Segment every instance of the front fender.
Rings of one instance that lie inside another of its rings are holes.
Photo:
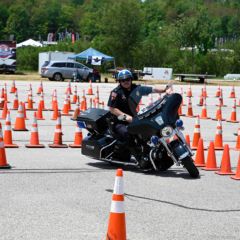
[[[183,145],[183,143],[178,140],[175,140],[169,143],[169,144],[174,155],[178,160],[181,160],[189,155],[190,156],[188,149]]]

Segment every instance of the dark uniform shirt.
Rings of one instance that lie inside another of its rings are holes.
[[[131,90],[129,91],[119,85],[114,89],[111,92],[108,102],[108,106],[110,107],[117,108],[124,113],[125,113],[131,116],[135,116],[137,113],[136,109],[141,99],[141,97],[149,94],[152,93],[153,89],[152,87],[144,86],[133,84],[132,83]]]

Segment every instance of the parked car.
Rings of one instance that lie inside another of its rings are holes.
[[[78,62],[72,61],[51,61],[49,62],[45,62],[41,69],[41,77],[46,78],[50,80],[60,81],[64,81],[64,79],[73,79],[75,74],[77,76],[79,81],[87,81],[93,78],[93,69],[90,68]]]

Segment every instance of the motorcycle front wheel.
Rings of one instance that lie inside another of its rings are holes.
[[[187,170],[192,178],[198,178],[199,176],[199,172],[196,166],[195,166],[191,157],[187,156],[186,158],[182,159],[182,164]]]

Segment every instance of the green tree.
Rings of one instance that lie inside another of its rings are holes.
[[[215,36],[214,36],[212,27],[211,20],[205,10],[206,9],[201,9],[197,14],[191,17],[181,19],[177,24],[176,31],[176,40],[180,49],[182,47],[187,48],[191,47],[192,59],[192,71],[194,71],[194,55],[196,48],[202,54],[207,54],[208,50],[214,47],[214,42]]]
[[[2,3],[0,3],[0,36],[2,36],[2,40],[5,39],[6,39],[5,32],[6,23],[8,18],[8,10],[6,6]]]
[[[9,10],[9,16],[6,25],[6,33],[10,34],[14,34],[16,40],[18,41],[22,41],[29,37],[29,20],[28,22],[29,17],[27,9],[24,6],[15,4],[17,5],[12,5]]]
[[[113,3],[107,10],[102,22],[104,39],[105,45],[107,46],[110,53],[113,53],[117,60],[117,63],[126,66],[132,66],[132,51],[136,46],[139,42],[142,25],[142,12],[140,6],[140,2],[133,0],[120,0]]]

